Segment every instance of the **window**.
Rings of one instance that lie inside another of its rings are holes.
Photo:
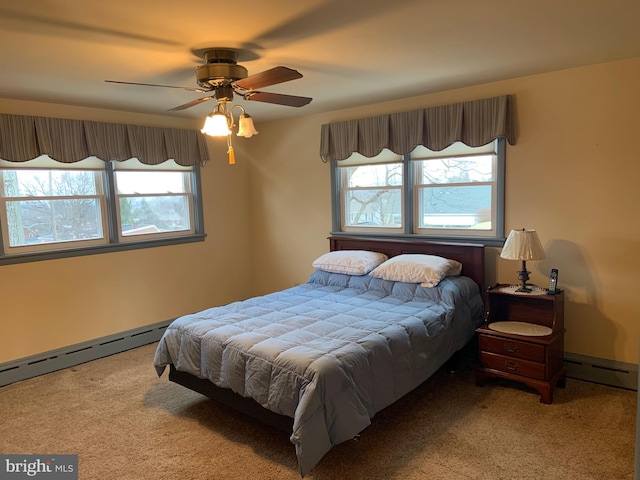
[[[414,172],[415,219],[414,226],[414,233],[439,235],[441,231],[465,236],[470,231],[473,236],[489,234],[495,237],[496,213],[496,200],[497,156],[491,152],[453,156],[442,156],[442,152],[434,158],[423,146],[412,152],[411,159]]]
[[[171,169],[158,170],[141,164],[136,160],[128,162],[114,165],[115,192],[118,224],[118,237],[120,241],[138,240],[141,235],[147,238],[161,238],[194,233],[194,211],[192,205],[192,168],[180,167],[174,164]]]
[[[360,158],[356,161],[348,162],[344,167],[340,167],[340,189],[342,193],[342,229],[351,231],[366,230],[373,229],[390,232],[403,232],[402,201],[404,178],[402,158],[388,158],[384,156],[377,159],[380,163],[373,163],[359,164]]]
[[[333,218],[334,233],[367,234],[383,234],[405,236],[417,235],[432,238],[451,240],[480,240],[488,244],[504,240],[504,140],[500,139],[483,147],[475,148],[457,143],[439,152],[434,152],[420,146],[408,155],[400,156],[385,150],[376,157],[368,158],[356,153],[344,161],[333,161],[334,187],[332,194],[334,202]]]
[[[0,211],[1,243],[0,262],[30,261],[55,256],[94,253],[118,249],[193,241],[204,232],[201,223],[201,207],[198,193],[199,167],[183,167],[170,160],[155,166],[144,165],[136,159],[119,162],[105,162],[93,157],[72,164],[58,163],[45,155],[31,161],[19,163],[0,160]]]

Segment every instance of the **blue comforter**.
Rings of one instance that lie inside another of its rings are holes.
[[[305,476],[333,445],[353,438],[370,424],[372,416],[422,383],[471,338],[476,327],[482,322],[483,306],[478,286],[467,277],[448,277],[435,288],[423,288],[418,285],[377,279],[370,276],[355,276],[315,271],[305,285],[184,316],[174,321],[167,329],[157,348],[154,364],[160,376],[167,364],[173,364],[176,368],[255,400],[267,409],[294,418],[291,441],[295,446],[301,473]]]

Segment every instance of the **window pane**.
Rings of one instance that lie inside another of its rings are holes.
[[[389,227],[398,228],[402,226],[402,210],[401,189],[364,189],[362,190],[348,190],[345,194],[345,226],[354,226]]]
[[[49,243],[69,242],[92,239],[99,239],[103,238],[102,224],[99,201],[95,198],[75,199],[37,200],[10,201],[6,202],[6,210],[9,241],[9,246],[13,247]]]
[[[6,170],[2,172],[4,189],[3,196],[8,197],[31,197],[96,195],[96,173],[92,171],[68,170]]]
[[[7,199],[4,205],[6,219],[7,245],[12,248],[48,244],[104,239],[103,231],[101,205],[98,194],[102,190],[101,173],[89,170],[29,169],[9,169],[1,171],[3,188],[1,194]]]
[[[419,189],[419,213],[418,218],[419,228],[477,229],[486,230],[491,230],[491,212],[492,188],[488,185],[480,185],[476,186],[436,187]]]
[[[380,165],[367,165],[351,167],[346,167],[342,168],[342,175],[344,175],[347,187],[367,187],[390,186],[398,186],[402,185],[402,164],[382,164]]]
[[[419,161],[421,174],[418,183],[423,184],[461,183],[480,182],[489,182],[493,180],[493,155],[480,156],[455,158],[445,158]]]
[[[116,171],[117,194],[132,194],[175,193],[185,193],[187,189],[190,172],[183,172],[165,171],[161,172],[141,171]]]
[[[155,234],[174,231],[182,231],[191,229],[189,200],[186,196],[162,196],[128,197],[119,199],[121,233],[124,236]]]

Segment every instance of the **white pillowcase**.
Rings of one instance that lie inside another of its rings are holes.
[[[361,250],[340,250],[327,253],[319,257],[313,262],[312,266],[317,269],[333,273],[339,273],[355,275],[365,275],[388,259],[387,255],[381,253]]]
[[[462,268],[462,264],[454,260],[432,255],[418,254],[403,254],[391,258],[370,272],[372,276],[386,280],[410,283],[421,283],[421,287],[434,287],[438,285],[441,280],[447,276],[451,276],[460,275]]]

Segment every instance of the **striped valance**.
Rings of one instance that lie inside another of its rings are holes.
[[[46,155],[59,162],[72,163],[94,156],[105,161],[123,161],[134,157],[144,164],[156,165],[170,159],[183,166],[190,166],[206,162],[209,158],[205,140],[199,131],[164,128],[31,116],[0,114],[0,159],[15,162],[22,162]]]
[[[510,144],[515,145],[515,129],[512,111],[512,99],[510,95],[496,97],[454,104],[322,125],[320,155],[324,162],[330,159],[343,160],[356,152],[368,157],[376,156],[386,148],[399,155],[407,154],[420,145],[434,151],[439,151],[457,142],[461,142],[472,147],[482,146],[500,137],[506,137]]]

